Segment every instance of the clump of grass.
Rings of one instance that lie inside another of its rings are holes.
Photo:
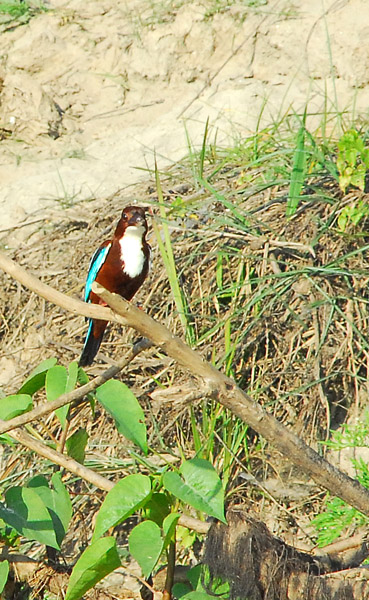
[[[7,1],[0,1],[0,24],[5,24],[19,25],[27,23],[33,16],[41,12],[44,12],[48,10],[42,1],[30,2],[26,0],[9,0]]]
[[[339,498],[333,497],[328,494],[324,503],[323,511],[314,518],[311,523],[317,534],[317,542],[319,546],[324,546],[331,543],[343,534],[348,534],[356,528],[364,526],[367,526],[369,519],[357,510],[349,505]],[[333,452],[340,452],[351,448],[354,449],[356,454],[360,453],[361,448],[367,449],[369,436],[369,414],[366,410],[361,420],[354,425],[350,425],[344,424],[339,430],[331,432],[331,439],[323,443]],[[369,488],[369,470],[366,462],[361,458],[351,458],[352,467],[355,470],[357,479],[364,487]]]
[[[366,229],[367,215],[363,213],[359,228],[351,221],[344,236],[340,230],[338,220],[344,202],[336,161],[338,140],[321,138],[306,127],[306,112],[257,132],[231,148],[220,148],[210,141],[210,125],[206,124],[202,143],[198,153],[189,142],[189,158],[181,164],[181,173],[187,168],[192,175],[194,194],[165,194],[165,179],[163,184],[167,220],[176,222],[176,233],[172,241],[179,282],[185,290],[189,278],[191,283],[187,310],[193,319],[194,345],[283,421],[290,423],[291,417],[296,431],[315,446],[317,439],[328,437],[330,425],[345,419],[355,396],[357,402],[367,374],[366,358],[368,343],[363,333],[368,325],[366,310],[369,299],[365,282],[365,258],[368,247]],[[247,434],[240,444],[240,424],[234,419],[215,418],[216,411],[210,403],[204,403],[201,411],[190,413],[191,429],[181,422],[181,447],[185,446],[184,431],[188,431],[187,444],[199,453],[224,466],[224,479],[236,482],[241,463],[259,464]],[[167,173],[167,190],[171,185],[174,173]]]
[[[343,207],[362,198],[361,191],[349,186],[345,195],[339,185],[336,162],[337,142],[308,129],[308,116],[294,114],[235,143],[231,148],[220,147],[212,138],[211,123],[207,123],[199,150],[189,142],[189,154],[181,163],[162,173],[154,172],[149,192],[146,184],[133,192],[135,196],[157,208],[154,226],[160,251],[156,253],[152,272],[141,296],[145,308],[174,332],[182,335],[208,360],[234,378],[240,386],[315,447],[330,435],[330,430],[344,421],[354,404],[359,407],[368,382],[367,341],[369,292],[367,286],[368,216],[364,214],[358,224],[350,221],[343,232],[338,222]],[[241,472],[250,469],[255,477],[262,480],[276,474],[282,476],[285,465],[261,439],[213,401],[203,397],[196,383],[158,351],[154,356],[137,359],[124,380],[141,391],[140,401],[152,419],[152,447],[170,448],[175,456],[208,458],[219,469],[230,496],[252,501],[257,512],[268,504],[259,502],[262,492],[239,486]],[[114,197],[102,202],[90,201],[88,222],[76,219],[77,204],[73,206],[73,219],[68,221],[68,205],[62,213],[66,220],[55,227],[50,245],[50,230],[28,245],[26,256],[18,249],[18,260],[29,261],[35,271],[58,273],[51,280],[57,288],[80,294],[90,252],[112,230],[112,216],[127,199]],[[42,307],[39,300],[17,299],[14,288],[6,281],[2,288],[3,312],[13,318],[0,331],[3,347],[17,339],[17,347],[24,347],[24,339],[16,338],[36,323],[47,322],[47,335],[65,360],[73,360],[80,350],[81,320],[61,316],[51,307]],[[115,359],[130,341],[129,332],[114,327],[104,343],[103,351]],[[153,408],[151,398],[146,392],[171,391],[175,384],[178,396]],[[200,393],[191,409],[183,400],[186,389]],[[301,505],[290,503],[287,511],[293,515],[301,514]],[[298,168],[297,149],[304,154],[303,170]],[[290,197],[299,199],[291,211],[287,210]],[[295,191],[291,192],[291,182],[299,173]],[[299,131],[303,131],[303,146],[297,143]],[[65,339],[67,327],[68,345],[61,345],[58,340]],[[120,446],[115,437],[109,448]],[[65,262],[70,265],[66,283]],[[46,342],[40,352],[49,352]]]

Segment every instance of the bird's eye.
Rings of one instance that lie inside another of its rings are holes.
[[[122,219],[126,221],[128,218],[127,214],[124,212],[122,214]]]

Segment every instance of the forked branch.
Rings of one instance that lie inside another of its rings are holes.
[[[112,294],[97,284],[93,283],[93,289],[113,310],[102,307],[89,305],[69,297],[41,282],[0,252],[0,267],[23,284],[44,298],[70,311],[90,317],[107,319],[132,327],[150,340],[194,375],[203,379],[217,401],[230,410],[278,449],[284,456],[310,476],[320,485],[369,517],[369,492],[355,480],[340,471],[319,455],[298,437],[269,414],[255,401],[236,385],[234,381],[220,372],[204,360],[199,353],[193,350],[180,339],[175,336],[165,327],[119,296]]]

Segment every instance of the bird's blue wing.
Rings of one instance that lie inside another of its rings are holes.
[[[108,245],[99,248],[94,254],[90,262],[87,278],[85,286],[85,302],[88,302],[91,290],[92,284],[95,280],[99,271],[105,260],[111,246],[111,243],[106,244]]]

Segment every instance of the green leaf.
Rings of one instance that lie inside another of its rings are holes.
[[[115,537],[105,537],[99,539],[90,545],[83,553],[75,565],[71,574],[65,598],[65,600],[78,600],[90,589],[103,578],[121,565],[117,550]]]
[[[47,401],[53,401],[63,394],[71,390],[67,389],[70,384],[70,377],[65,367],[57,365],[48,370],[45,382]],[[61,424],[63,429],[65,428],[67,415],[69,410],[69,404],[56,410],[55,412]],[[77,371],[78,373],[78,366]]]
[[[1,399],[0,404],[0,419],[5,420],[9,420],[19,415],[29,411],[33,407],[32,397],[27,394],[18,394],[14,395],[11,395]]]
[[[207,594],[205,591],[201,592],[202,591],[190,591],[190,592],[186,594],[181,596],[181,600],[214,600],[214,595]]]
[[[85,371],[84,371],[82,367],[79,367],[78,369],[77,380],[78,382],[81,386],[86,384],[89,382],[89,378]]]
[[[174,535],[177,524],[180,517],[180,513],[171,513],[163,520],[163,531],[165,536],[164,539],[164,549],[168,546],[171,541],[174,541]]]
[[[351,184],[357,187],[362,191],[364,191],[365,185],[365,179],[366,169],[365,165],[361,164],[362,165],[357,165],[353,174],[351,178]]]
[[[44,387],[46,375],[47,371],[56,364],[57,360],[56,358],[49,358],[40,363],[31,373],[22,386],[19,391],[19,394],[28,394],[32,396],[35,392]]]
[[[155,522],[161,527],[165,518],[169,514],[171,509],[169,499],[165,493],[155,492],[148,501],[145,505],[144,510],[144,514],[145,518]]]
[[[146,426],[144,420],[144,413],[136,398],[129,388],[121,382],[116,380],[109,380],[96,390],[96,394],[99,401],[114,419],[118,430],[121,433],[128,439],[139,446],[146,455],[148,450],[146,435]]]
[[[73,362],[69,364],[67,378],[64,392],[61,393],[68,393],[74,390],[76,386],[78,378],[79,368],[77,362]],[[54,411],[64,429],[67,416],[69,411],[70,405],[66,405]]]
[[[151,481],[149,477],[141,474],[132,474],[119,481],[106,496],[104,501],[97,515],[96,520],[95,529],[92,540],[95,540],[106,532],[111,527],[115,526],[124,520],[129,516],[144,506],[151,496]]]
[[[199,589],[201,589],[202,574],[203,568],[201,564],[198,564],[191,568],[186,574],[186,576],[194,590]]]
[[[208,568],[201,565],[197,565],[185,573],[191,585],[192,590],[186,594],[181,595],[181,600],[209,600],[212,598],[216,597],[220,600],[228,600],[229,596],[229,582],[220,580],[221,579],[210,581]],[[207,591],[208,588],[209,594]]]
[[[0,504],[0,516],[6,523],[12,527],[19,533],[30,540],[34,540],[57,549],[61,549],[57,540],[53,522],[49,512],[43,501],[35,490],[27,487],[14,487],[7,490],[5,497],[7,506]]]
[[[143,521],[132,530],[129,536],[129,550],[132,555],[139,564],[145,578],[150,575],[158,561],[163,550],[163,541],[161,535],[161,531],[158,525],[151,521]]]
[[[173,585],[172,592],[173,597],[179,600],[180,600],[186,596],[191,591],[189,586],[184,583],[177,583]]]
[[[60,472],[57,472],[52,475],[51,480],[54,490],[53,500],[55,511],[59,517],[61,521],[65,531],[65,533],[68,529],[69,523],[73,513],[73,509],[71,500],[67,490],[62,481]]]
[[[53,401],[65,392],[68,378],[68,374],[66,368],[60,365],[56,365],[48,370],[45,381],[47,401]]]
[[[81,464],[83,464],[85,457],[85,451],[88,441],[89,437],[87,432],[84,428],[80,428],[69,437],[66,441],[66,449],[68,456],[69,456]]]
[[[6,560],[4,560],[0,562],[0,594],[3,591],[8,579],[9,569],[9,562]]]
[[[69,364],[68,369],[68,374],[66,387],[65,392],[68,393],[75,389],[78,378],[79,369],[78,364],[77,362],[73,362]]]
[[[215,517],[224,522],[226,522],[224,514],[224,493],[220,479],[211,463],[203,459],[196,458],[191,460],[183,462],[180,468],[181,478],[178,473],[170,471],[164,473],[163,478],[163,483],[166,489],[184,502],[189,504],[196,509]]]
[[[61,476],[60,472],[55,472],[51,479],[54,490],[49,487],[47,479],[43,475],[36,476],[29,481],[27,486],[36,492],[47,508],[52,519],[57,541],[60,547],[62,541],[65,537],[72,514],[72,504],[68,493],[64,485],[61,480]]]
[[[301,191],[302,191],[306,175],[306,161],[305,138],[306,131],[304,126],[301,126],[298,132],[296,142],[296,148],[294,153],[292,170],[286,212],[287,217],[294,215],[300,200]]]

